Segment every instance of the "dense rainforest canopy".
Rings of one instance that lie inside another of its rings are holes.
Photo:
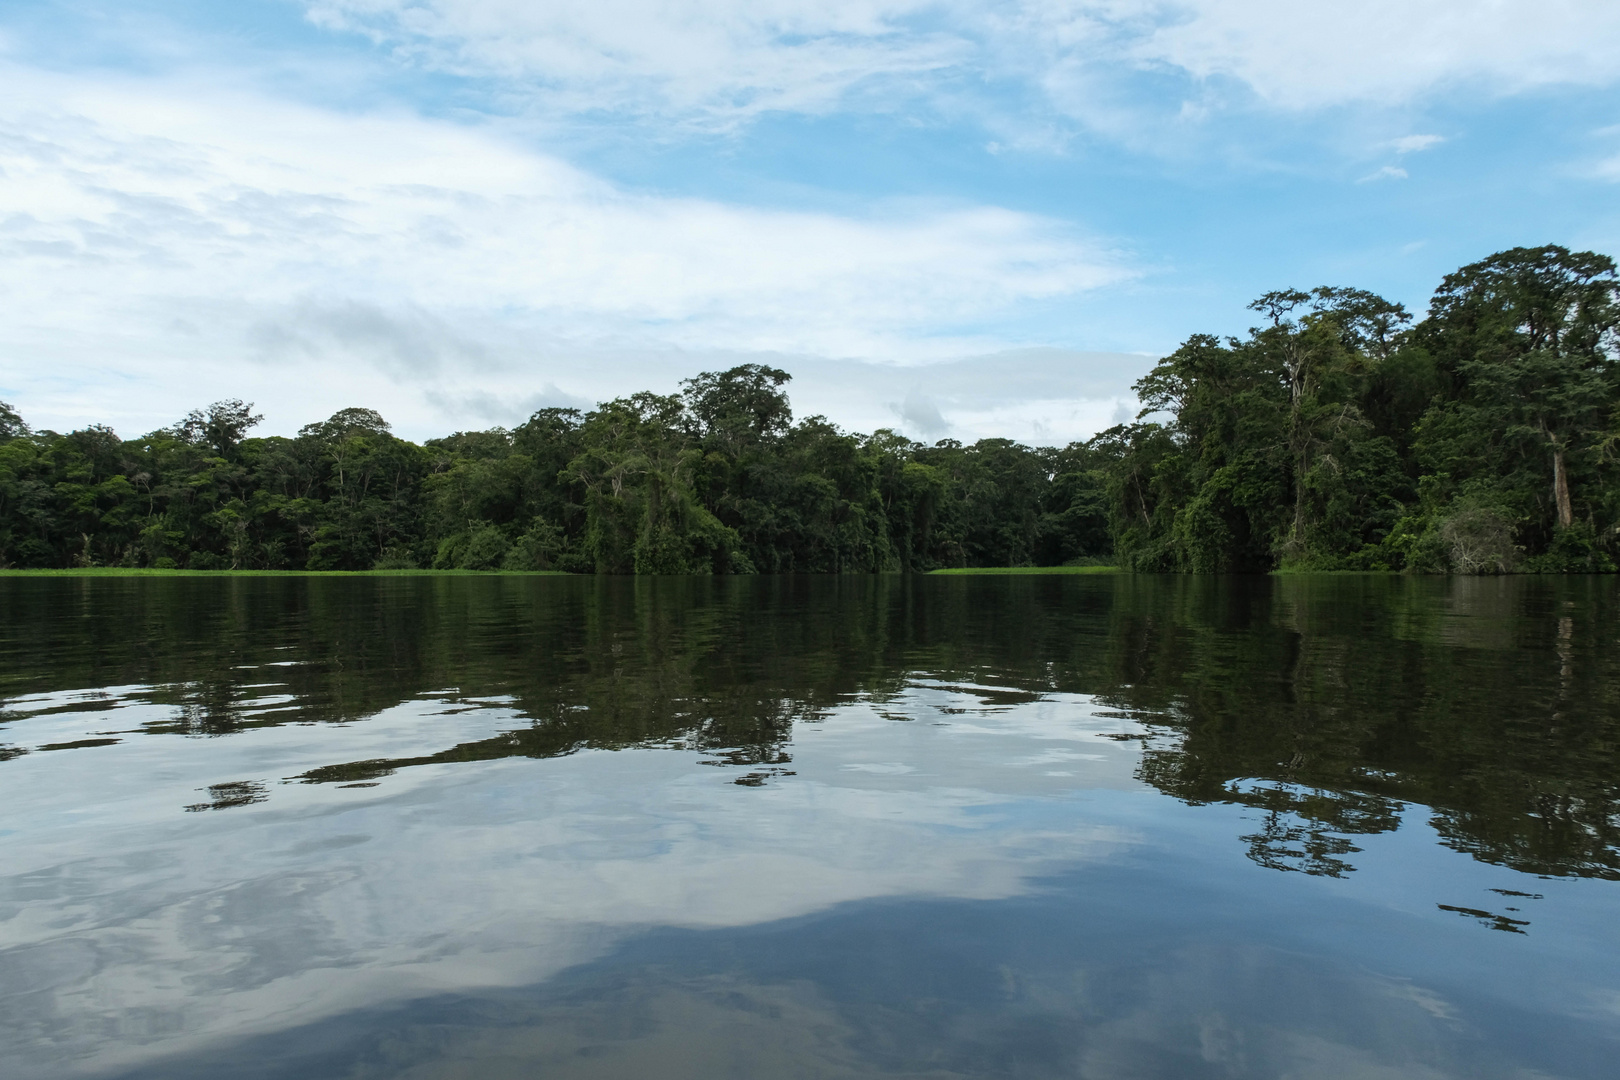
[[[1445,277],[1420,322],[1398,305],[1356,288],[1271,292],[1250,305],[1260,324],[1241,339],[1194,335],[1134,386],[1144,408],[1137,420],[1060,449],[1028,447],[1003,439],[921,445],[889,430],[855,436],[818,417],[793,421],[783,371],[754,363],[685,380],[678,395],[636,393],[590,410],[542,409],[517,428],[458,433],[419,445],[396,437],[376,411],[351,407],[290,437],[249,437],[259,418],[241,401],[218,402],[165,429],[125,441],[103,425],[67,432],[36,431],[0,402],[0,565],[300,569],[443,568],[632,573],[870,572],[1111,560],[1141,571],[1262,571],[1276,568],[1409,570],[1418,572],[1613,571],[1620,539],[1620,291],[1612,258],[1553,246],[1505,251]]]

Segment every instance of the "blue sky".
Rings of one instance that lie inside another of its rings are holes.
[[[792,370],[795,405],[859,430],[892,425],[918,438],[1001,436],[1061,443],[1131,414],[1130,381],[1191,332],[1241,333],[1248,299],[1274,287],[1343,284],[1374,289],[1419,311],[1442,274],[1504,247],[1552,242],[1620,254],[1620,6],[1606,0],[1262,0],[923,2],[916,0],[601,0],[580,6],[499,0],[243,0],[239,2],[10,2],[0,14],[0,394],[38,426],[107,422],[132,435],[223,395],[253,398],[280,432],[355,403],[375,406],[413,437],[519,420],[538,404],[584,404],[750,359]]]

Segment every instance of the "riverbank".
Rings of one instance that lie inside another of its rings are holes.
[[[258,570],[254,569],[208,570],[105,567],[82,568],[16,569],[0,569],[0,578],[17,577],[345,577],[367,576],[388,577],[417,576],[575,576],[562,571],[532,571],[432,569],[399,569],[348,571],[342,570]],[[1122,573],[1122,568],[1111,566],[1053,566],[1049,567],[977,567],[941,569],[929,572],[933,575],[1085,575]]]
[[[411,569],[363,570],[269,570],[241,569],[203,570],[113,567],[89,567],[60,569],[0,569],[0,578],[13,577],[262,577],[451,576],[572,576],[560,571],[500,571]]]
[[[941,569],[929,572],[933,575],[1042,575],[1111,574],[1123,572],[1120,567],[1087,565],[1083,566],[1013,567],[977,567]]]

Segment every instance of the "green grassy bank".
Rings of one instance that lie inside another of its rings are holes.
[[[500,571],[399,569],[395,570],[323,571],[301,570],[208,570],[97,567],[61,569],[0,569],[0,578],[13,577],[287,577],[424,576],[571,576],[559,571]]]
[[[935,575],[1059,575],[1082,574],[1110,574],[1122,572],[1120,567],[1087,565],[1083,566],[1018,567],[978,567],[942,569],[930,572]]]
[[[573,576],[560,571],[388,570],[349,571],[271,570],[207,570],[96,567],[60,569],[0,569],[0,579],[11,577],[342,577],[368,576]],[[930,572],[936,575],[1037,575],[1108,574],[1121,572],[1117,566],[1056,566],[1052,567],[986,567],[943,569]]]

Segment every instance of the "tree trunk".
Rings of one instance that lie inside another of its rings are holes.
[[[1565,463],[1564,448],[1555,441],[1552,448],[1554,479],[1554,493],[1559,526],[1566,529],[1572,526],[1573,518],[1572,506]]]
[[[1304,487],[1304,481],[1308,467],[1308,451],[1301,448],[1296,465],[1295,488],[1295,503],[1291,542],[1294,548],[1293,554],[1297,556],[1304,552],[1303,526],[1306,493]]]

